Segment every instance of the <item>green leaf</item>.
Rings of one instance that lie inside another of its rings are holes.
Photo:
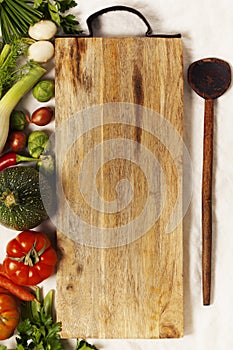
[[[55,22],[58,27],[60,27],[60,16],[58,11],[56,5],[53,5],[49,3],[48,6],[49,13],[52,21]]]
[[[86,341],[82,339],[83,340],[77,339],[76,350],[86,350],[91,349],[98,350],[95,346],[90,344]]]
[[[73,14],[69,14],[65,16],[61,16],[61,26],[63,30],[66,34],[77,34],[81,32],[81,30],[77,28],[77,27],[79,23],[76,19],[74,15]]]
[[[37,295],[40,300],[40,305],[35,309],[36,305],[31,302],[27,302],[27,307],[34,308],[34,312],[28,312],[27,314],[31,318],[23,319],[19,324],[17,328],[18,332],[16,337],[17,345],[17,350],[63,350],[63,348],[59,333],[61,330],[61,323],[55,322],[52,317],[53,291],[49,291],[47,295],[43,298],[40,292],[40,298],[37,290]]]
[[[59,0],[57,1],[59,8],[60,12],[63,13],[72,8],[76,7],[77,5],[76,1],[72,0]]]
[[[25,319],[24,321],[20,322],[17,328],[18,332],[24,333],[28,333],[32,332],[32,327],[31,323],[29,319]]]
[[[43,2],[43,0],[34,0],[33,8],[34,6],[34,8],[38,8]]]
[[[18,346],[17,344],[17,350],[25,350],[25,346],[24,348],[20,343]]]

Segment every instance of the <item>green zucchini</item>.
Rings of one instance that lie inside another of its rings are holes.
[[[52,190],[47,179],[34,168],[32,167],[18,166],[14,167],[8,168],[0,172],[0,223],[5,226],[16,230],[23,231],[36,227],[49,217],[44,207],[49,208],[52,206]]]

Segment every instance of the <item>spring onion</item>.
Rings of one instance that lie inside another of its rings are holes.
[[[41,77],[45,74],[46,70],[38,65],[32,64],[28,65],[28,69],[27,73],[20,78],[7,92],[0,101],[0,154],[3,150],[8,136],[9,131],[9,127],[10,117],[11,113],[16,106],[24,95],[34,86]]]
[[[19,38],[26,35],[28,30],[29,26],[39,21],[44,15],[38,10],[29,5],[27,0],[0,0],[0,24],[2,33],[3,41],[6,43],[11,43],[13,39]]]
[[[73,14],[70,13],[66,14],[66,12],[77,5],[76,0],[36,0],[32,1],[28,0],[0,0],[0,26],[4,43],[10,43],[17,38],[28,36],[28,30],[30,26],[38,22],[42,19],[51,20],[57,27],[62,29],[66,34],[77,34],[83,32],[78,27],[79,23]]]

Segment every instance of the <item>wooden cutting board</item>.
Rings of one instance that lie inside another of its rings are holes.
[[[182,45],[180,38],[137,37],[131,38],[81,38],[57,38],[55,43],[56,91],[56,143],[58,207],[57,212],[57,240],[60,259],[58,267],[56,300],[57,320],[62,322],[62,338],[174,338],[183,336],[183,275],[182,228],[182,152],[183,98]]]

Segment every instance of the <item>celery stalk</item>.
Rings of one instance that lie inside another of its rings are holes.
[[[3,150],[8,136],[9,130],[9,125],[10,117],[11,113],[21,99],[37,82],[46,72],[46,70],[40,66],[37,66],[32,68],[19,80],[10,88],[0,101],[0,154]]]

